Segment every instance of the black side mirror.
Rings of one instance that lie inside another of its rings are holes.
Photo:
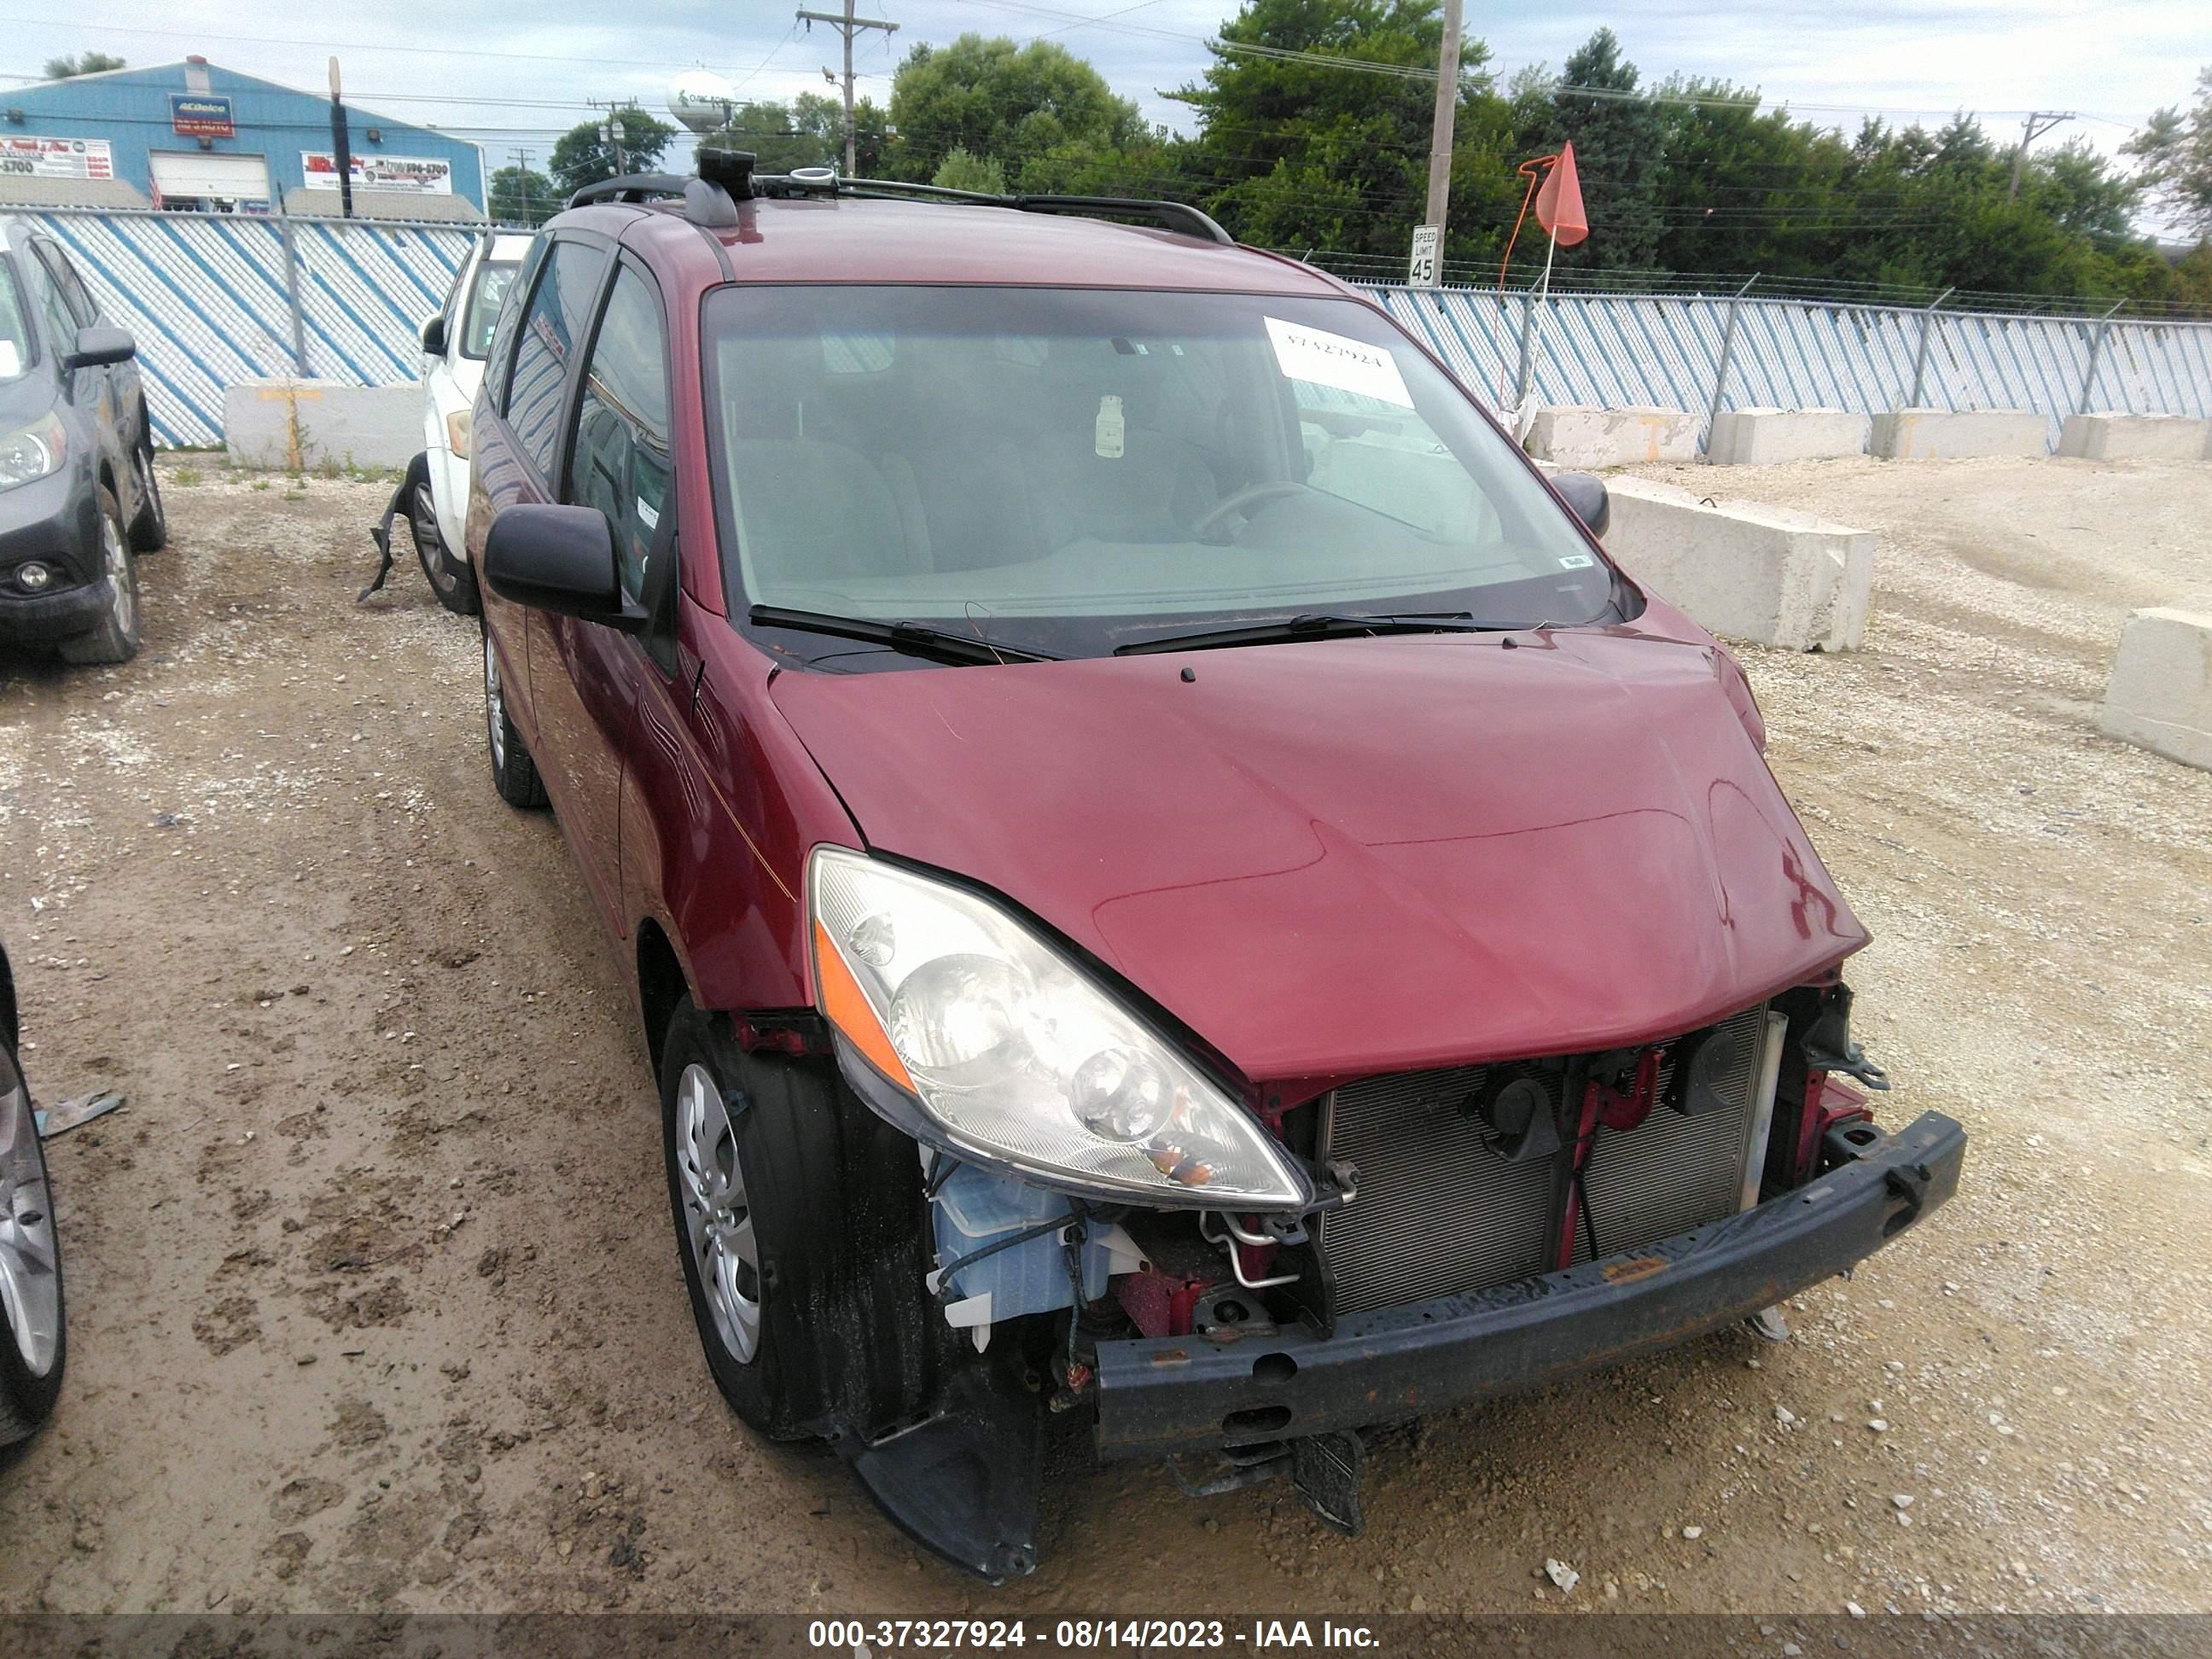
[[[1553,487],[1594,536],[1602,540],[1609,526],[1609,497],[1607,485],[1600,477],[1586,472],[1560,472],[1552,477]]]
[[[443,313],[432,317],[422,325],[419,333],[422,350],[428,356],[441,357],[447,356],[448,346],[446,320]]]
[[[492,521],[483,550],[483,575],[495,593],[514,603],[630,632],[642,631],[649,614],[623,592],[611,532],[606,516],[598,508],[551,504],[520,504],[503,508]]]
[[[95,325],[79,329],[72,349],[60,355],[60,367],[70,370],[121,363],[132,358],[136,352],[135,338],[128,331],[111,326]]]

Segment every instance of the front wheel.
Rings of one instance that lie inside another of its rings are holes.
[[[852,1098],[825,1063],[744,1051],[726,1018],[701,1012],[686,996],[672,1015],[659,1056],[665,1151],[672,1214],[694,1320],[714,1381],[741,1419],[773,1439],[855,1437],[864,1444],[931,1413],[958,1341],[927,1292],[928,1212],[914,1143]]]
[[[427,478],[416,483],[410,493],[408,516],[410,532],[428,583],[442,606],[456,614],[471,616],[480,613],[481,604],[476,575],[471,568],[447,547],[440,531],[433,489]]]
[[[58,648],[64,660],[77,665],[114,665],[128,661],[136,655],[141,646],[140,594],[136,566],[118,504],[112,492],[103,487],[99,491],[99,520],[102,575],[112,588],[109,607],[96,627],[82,636],[62,641]]]
[[[792,1328],[798,1300],[811,1276],[798,1260],[813,1249],[805,1171],[790,1167],[766,1141],[775,1132],[764,1114],[781,1111],[788,1103],[768,1100],[738,1085],[747,1064],[727,1036],[685,998],[672,1018],[664,1044],[661,1073],[665,1160],[673,1219],[690,1305],[710,1373],[729,1404],[747,1425],[775,1439],[804,1438],[787,1375],[787,1348],[805,1337]]]
[[[488,628],[483,633],[486,724],[489,754],[495,787],[501,799],[519,809],[545,806],[548,799],[537,768],[507,711],[497,653]]]
[[[31,1099],[12,1053],[0,1042],[0,1447],[26,1438],[50,1416],[60,1390],[66,1355],[63,1284],[50,1186]]]

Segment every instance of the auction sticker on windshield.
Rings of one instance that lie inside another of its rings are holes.
[[[1279,369],[1286,377],[1363,396],[1411,410],[1413,402],[1393,356],[1386,349],[1308,325],[1294,324],[1270,316],[1264,319]]]

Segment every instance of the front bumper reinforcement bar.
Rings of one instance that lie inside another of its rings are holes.
[[[1577,1373],[1623,1362],[1747,1318],[1854,1266],[1948,1200],[1956,1188],[1966,1139],[1957,1121],[1931,1111],[1898,1133],[1862,1145],[1831,1140],[1843,1166],[1758,1206],[1642,1249],[1466,1295],[1350,1316],[1326,1340],[1302,1328],[1251,1334],[1227,1342],[1192,1336],[1099,1343],[1097,1448],[1104,1460],[1148,1458],[1364,1427],[1431,1413],[1486,1396],[1535,1389]]]

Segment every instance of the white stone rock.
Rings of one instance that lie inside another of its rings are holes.
[[[1641,478],[1609,480],[1611,520],[1605,544],[1632,577],[1684,611],[1704,627],[1729,637],[1796,650],[1855,648],[1863,642],[1871,605],[1874,533],[1837,525],[1791,509],[1749,505],[1707,507],[1695,495],[1677,487]]]
[[[2212,606],[2196,609],[2160,607],[2134,611],[2124,628],[2100,719],[2102,732],[2197,769],[2212,770]]]
[[[2182,416],[2104,411],[2069,416],[2063,423],[2058,453],[2063,456],[2109,460],[2133,459],[2191,460],[2203,459],[2212,438],[2212,422]]]
[[[404,466],[424,447],[422,388],[416,383],[371,387],[321,380],[262,380],[228,386],[223,393],[225,443],[234,465],[278,469],[294,465],[294,434],[297,432],[298,465]]]
[[[1762,465],[1857,455],[1867,453],[1872,427],[1869,416],[1834,409],[1791,410],[1756,407],[1724,410],[1715,419],[1706,447],[1706,459],[1713,464]]]
[[[1525,445],[1531,455],[1562,466],[1603,468],[1659,462],[1691,462],[1696,459],[1700,417],[1688,411],[1650,406],[1610,408],[1566,406],[1537,410]]]
[[[2048,419],[2042,414],[2027,410],[1948,410],[1929,408],[1910,408],[1890,410],[1874,417],[1870,453],[1888,459],[1937,459],[1998,456],[2045,456],[2050,451]]]

